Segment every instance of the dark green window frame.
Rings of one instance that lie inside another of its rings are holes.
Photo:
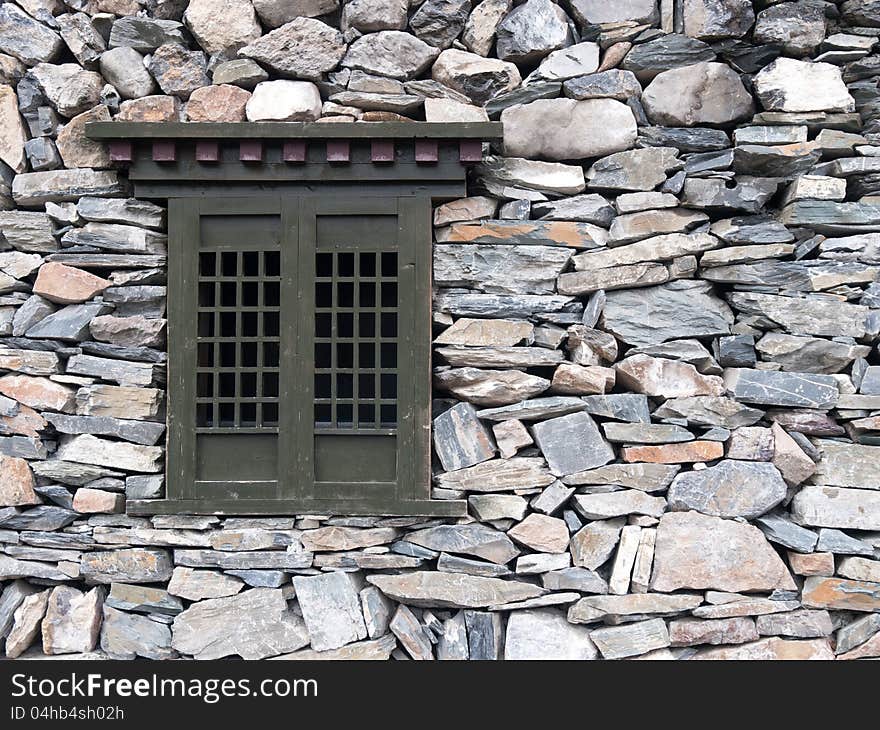
[[[466,502],[430,499],[431,297],[431,214],[433,202],[466,196],[465,164],[480,160],[480,142],[501,139],[500,123],[237,124],[115,123],[88,124],[88,135],[111,143],[111,158],[127,165],[136,197],[167,200],[169,215],[168,288],[168,427],[165,499],[128,501],[129,514],[231,514],[465,515]]]

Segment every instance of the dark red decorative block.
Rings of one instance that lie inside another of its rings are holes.
[[[258,162],[262,161],[263,155],[263,145],[261,141],[248,140],[250,141],[240,141],[240,161],[245,162]]]
[[[200,162],[217,162],[219,159],[219,143],[213,142],[200,141],[196,143],[195,154],[195,159]]]
[[[394,162],[395,156],[395,151],[394,142],[389,140],[373,140],[371,143],[371,161],[375,163],[390,163]]]
[[[459,144],[459,159],[461,163],[473,163],[480,162],[482,158],[482,142],[478,140],[462,140]]]
[[[283,144],[283,158],[285,162],[298,163],[305,162],[307,146],[305,141],[290,141]]]
[[[415,158],[417,163],[436,163],[438,160],[438,145],[436,140],[415,140]]]
[[[333,163],[346,163],[350,161],[350,145],[348,140],[328,140],[326,144],[326,151],[327,161]]]
[[[156,162],[174,162],[176,159],[176,144],[172,141],[154,141],[152,145],[152,159]]]
[[[115,141],[109,143],[109,152],[111,161],[118,162],[131,162],[133,159],[133,146],[131,142],[121,141]]]

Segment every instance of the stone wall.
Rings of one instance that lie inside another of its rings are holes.
[[[855,658],[880,656],[880,242],[880,4],[872,0],[773,2],[741,0],[481,0],[293,0],[18,0],[0,5],[0,633],[8,657],[56,654],[122,657],[459,658]],[[83,136],[88,120],[475,120],[501,118],[506,142],[472,172],[470,196],[435,210],[435,498],[468,500],[470,517],[460,520],[280,515],[272,518],[128,517],[124,500],[163,494],[166,244],[164,211],[153,202],[133,200],[104,148]]]

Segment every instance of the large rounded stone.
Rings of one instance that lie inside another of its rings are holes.
[[[34,77],[52,106],[63,116],[72,117],[98,104],[104,83],[102,77],[95,72],[83,70],[78,64],[72,63],[57,65],[39,63],[32,71]]]
[[[320,117],[322,105],[319,91],[315,84],[305,81],[278,80],[259,83],[246,105],[246,116],[249,121],[313,121]]]
[[[322,74],[335,68],[346,53],[346,45],[340,32],[334,28],[316,19],[300,17],[263,36],[241,50],[240,55],[254,59],[285,76],[314,80],[320,80]]]
[[[341,17],[341,26],[343,31],[353,28],[362,33],[369,33],[384,30],[403,30],[407,23],[407,12],[409,4],[407,0],[350,0],[344,4]]]
[[[685,34],[691,37],[707,40],[714,40],[724,38],[741,37],[747,33],[755,19],[751,0],[684,0],[682,13]]]
[[[262,32],[251,0],[190,0],[184,16],[184,21],[203,50],[209,54],[233,52],[261,36]]]
[[[595,99],[580,101],[563,98],[541,100],[508,108],[501,115],[504,131],[506,152],[510,155],[531,158],[535,157],[556,160],[596,157],[602,156],[630,148],[636,140],[637,130],[635,118],[627,105],[612,99]]]
[[[515,62],[527,63],[539,60],[551,52],[572,44],[572,36],[567,15],[559,6],[550,0],[528,0],[509,13],[499,25],[496,32],[496,52],[499,58]]]
[[[102,53],[100,60],[100,70],[105,80],[116,88],[122,98],[127,99],[139,98],[153,94],[156,88],[154,81],[145,67],[143,56],[131,47],[118,47]]]
[[[641,101],[652,123],[669,126],[692,126],[700,124],[728,124],[751,116],[754,110],[752,97],[743,85],[737,73],[724,63],[704,62],[680,68],[671,69],[658,74],[645,90]]]
[[[789,112],[830,111],[852,112],[855,107],[855,103],[842,79],[840,67],[825,63],[815,63],[787,58],[780,58],[760,70],[753,79],[756,94],[766,110]]]
[[[198,122],[237,122],[246,120],[245,106],[251,97],[249,92],[236,86],[219,84],[214,86],[203,87],[193,92],[186,106],[186,116],[189,121]]]
[[[422,73],[438,55],[437,49],[408,33],[388,30],[365,35],[357,39],[349,48],[342,62],[343,67],[359,69],[368,73],[400,79],[411,79]]]
[[[518,87],[521,82],[521,78],[518,68],[512,63],[483,57],[479,55],[450,48],[439,55],[432,69],[432,78],[463,94],[476,103],[483,104],[497,96]]]
[[[90,139],[85,132],[86,124],[94,122],[105,122],[110,121],[110,114],[108,108],[102,104],[74,117],[59,133],[57,139],[57,147],[65,166],[69,168],[105,168],[110,167],[109,151],[106,145],[99,141]]]

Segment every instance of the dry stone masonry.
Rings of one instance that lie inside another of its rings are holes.
[[[880,656],[880,4],[863,0],[619,0],[296,0],[18,0],[0,3],[0,641],[7,657],[370,659],[860,659]],[[467,499],[469,516],[460,520],[280,514],[274,517],[126,516],[125,500],[163,497],[166,365],[166,218],[159,201],[136,200],[104,147],[85,137],[87,121],[502,121],[506,144],[490,149],[470,176],[468,198],[443,203],[434,210],[434,499]]]

